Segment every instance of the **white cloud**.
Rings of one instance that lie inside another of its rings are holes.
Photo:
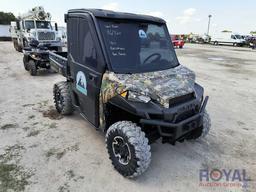
[[[184,10],[182,15],[175,18],[179,21],[180,24],[186,24],[192,21],[201,21],[201,19],[199,18],[194,18],[194,17],[196,13],[196,9],[194,8],[189,8],[185,10]]]
[[[183,15],[188,16],[193,16],[195,14],[196,10],[195,8],[189,8],[185,10],[184,9]]]
[[[115,2],[112,2],[107,4],[103,6],[102,5],[102,9],[110,10],[115,11],[117,11],[119,8],[119,4]]]

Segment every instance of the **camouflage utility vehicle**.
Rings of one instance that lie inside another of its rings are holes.
[[[68,11],[64,18],[67,23],[68,47],[68,52],[53,52],[49,54],[50,62],[52,67],[66,77],[66,81],[54,84],[54,99],[57,111],[64,115],[71,114],[75,109],[97,129],[104,132],[108,152],[114,168],[125,177],[133,178],[143,173],[149,166],[151,159],[150,144],[160,138],[165,142],[173,144],[177,141],[181,142],[187,139],[196,139],[204,136],[208,133],[210,126],[210,119],[205,109],[208,98],[203,96],[204,89],[195,82],[195,74],[190,70],[180,64],[176,56],[165,21],[159,18],[148,16],[100,10],[77,9]]]

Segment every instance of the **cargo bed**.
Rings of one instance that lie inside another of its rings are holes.
[[[67,52],[53,52],[49,51],[49,56],[50,64],[52,68],[52,69],[66,77],[67,77],[67,64],[68,66],[67,57]]]

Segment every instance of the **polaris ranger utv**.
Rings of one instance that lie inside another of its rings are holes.
[[[67,24],[68,44],[68,52],[49,52],[50,65],[57,71],[66,77],[66,81],[55,84],[53,89],[55,106],[58,112],[64,115],[70,115],[75,109],[97,129],[104,132],[108,152],[114,168],[125,177],[132,178],[142,174],[149,166],[151,159],[150,144],[160,138],[165,142],[173,144],[177,141],[181,142],[187,139],[195,139],[206,136],[210,127],[210,119],[205,109],[208,98],[203,96],[204,89],[195,82],[195,74],[190,70],[180,64],[177,58],[164,20],[155,17],[93,9],[70,9],[64,18]]]

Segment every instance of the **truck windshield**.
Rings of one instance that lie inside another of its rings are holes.
[[[52,29],[51,23],[48,21],[36,21],[36,27],[39,29]]]
[[[171,39],[168,32],[165,24],[145,23],[138,22],[134,21],[116,21],[105,19],[99,20],[100,27],[108,54],[110,59],[111,65],[113,70],[118,73],[139,73],[157,71],[163,70],[175,67],[179,64],[174,50],[171,44]]]
[[[51,23],[48,21],[36,21],[36,28],[39,29],[52,29]],[[34,20],[26,20],[25,23],[25,28],[28,29],[34,29],[35,27],[35,25]]]
[[[27,30],[34,29],[35,28],[34,21],[32,20],[26,20],[25,23],[25,29],[29,29]]]

